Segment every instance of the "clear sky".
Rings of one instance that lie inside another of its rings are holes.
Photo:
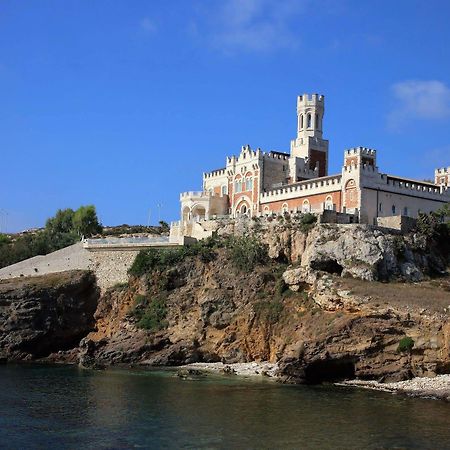
[[[325,94],[324,137],[330,140],[330,173],[339,173],[345,148],[361,145],[377,149],[380,170],[417,179],[432,178],[435,166],[450,166],[450,1],[382,0],[160,0],[53,0],[0,1],[0,225],[12,232],[41,225],[59,208],[95,204],[103,224],[147,224],[149,211],[152,223],[158,222],[158,203],[162,219],[169,221],[179,218],[179,192],[201,189],[203,171],[224,167],[226,155],[237,154],[243,145],[287,152],[296,132],[296,96],[304,92]]]

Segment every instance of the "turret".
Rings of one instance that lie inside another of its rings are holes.
[[[450,187],[450,167],[446,167],[448,168],[440,168],[435,170],[435,184],[441,186],[446,186]]]
[[[304,94],[297,97],[297,138],[291,141],[291,156],[302,158],[306,160],[309,168],[313,170],[318,168],[319,176],[326,176],[328,172],[328,141],[322,138],[323,127],[324,105],[324,96],[317,94]]]

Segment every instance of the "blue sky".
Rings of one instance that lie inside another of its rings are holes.
[[[324,136],[330,140],[330,172],[339,173],[345,148],[361,145],[378,149],[378,165],[382,171],[415,178],[432,178],[435,166],[450,166],[450,2],[443,0],[352,1],[348,0],[201,0],[141,1],[73,0],[8,1],[0,1],[0,224],[12,231],[41,225],[59,208],[95,203],[103,224],[146,224],[151,210],[151,222],[157,223],[159,203],[162,220],[176,220],[179,213],[179,192],[201,188],[202,171],[223,167],[226,155],[237,154],[244,143],[267,150],[287,151],[296,131],[296,96],[304,92],[324,93],[326,100]]]

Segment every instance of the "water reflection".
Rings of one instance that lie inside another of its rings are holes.
[[[0,367],[0,422],[3,443],[8,442],[8,448],[42,447],[87,448],[309,448],[333,449],[340,448],[450,448],[450,404],[439,401],[416,399],[376,392],[328,386],[317,387],[283,386],[268,382],[243,381],[236,378],[208,378],[197,381],[184,381],[167,373],[115,370],[103,372],[85,371],[68,367],[18,366]]]

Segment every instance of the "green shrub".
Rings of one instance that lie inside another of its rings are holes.
[[[206,263],[212,261],[216,256],[215,248],[219,246],[216,238],[210,238],[190,245],[171,249],[150,249],[139,252],[134,261],[128,273],[135,276],[141,276],[146,273],[150,273],[156,270],[164,270],[170,268],[183,261],[188,257],[199,256],[202,261]]]
[[[267,247],[256,238],[248,236],[236,237],[232,236],[227,240],[226,245],[228,251],[228,255],[234,267],[239,270],[253,270],[258,265],[262,265],[266,263],[268,259]]]
[[[272,324],[274,324],[278,322],[282,314],[284,309],[284,305],[280,299],[274,299],[270,300],[263,300],[258,302],[253,305],[253,309],[260,319],[262,319]]]
[[[415,344],[414,340],[410,337],[408,336],[406,336],[400,340],[397,350],[399,352],[411,352]]]
[[[163,295],[149,300],[145,295],[137,295],[135,298],[135,307],[133,314],[138,320],[137,325],[139,328],[151,331],[158,331],[167,327],[167,323],[166,319],[167,313],[166,299]]]
[[[301,231],[306,232],[307,232],[314,227],[317,221],[317,217],[313,214],[309,213],[305,213],[300,216],[299,223],[299,227]]]

